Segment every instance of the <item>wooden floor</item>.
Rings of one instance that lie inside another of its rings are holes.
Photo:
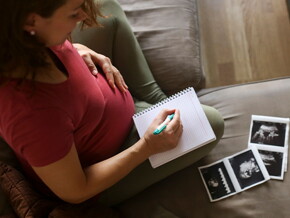
[[[211,87],[248,82],[290,75],[290,25],[287,7],[286,0],[198,0],[199,12],[199,18],[201,30],[202,55],[203,67],[206,74],[206,86]]]

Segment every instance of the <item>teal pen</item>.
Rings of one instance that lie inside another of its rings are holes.
[[[174,115],[174,113],[172,114],[167,116],[167,117],[164,122],[159,125],[154,131],[153,134],[155,135],[159,134],[165,129],[169,122],[173,119]]]

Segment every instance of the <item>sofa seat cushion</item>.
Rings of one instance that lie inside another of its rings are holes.
[[[118,0],[126,14],[127,18],[148,62],[150,68],[156,80],[164,92],[168,94],[172,94],[185,88],[191,86],[198,90],[204,86],[204,76],[201,67],[200,48],[199,27],[197,9],[197,4],[196,0],[184,0],[180,1],[170,0],[148,0],[144,1],[136,0]]]
[[[267,182],[240,193],[217,202],[211,203],[199,173],[197,167],[209,164],[226,157],[234,154],[247,148],[251,119],[252,114],[287,118],[290,114],[290,78],[280,79],[255,83],[218,88],[218,89],[205,90],[199,94],[200,103],[212,106],[219,110],[225,121],[225,130],[224,135],[217,146],[203,159],[184,170],[151,187],[144,192],[120,206],[121,210],[126,214],[126,217],[133,217],[140,213],[145,217],[157,217],[161,207],[167,210],[176,217],[218,217],[221,213],[223,218],[242,217],[290,217],[290,209],[289,211],[290,199],[289,191],[290,183],[290,173],[286,172],[283,181],[275,180],[271,180]]]

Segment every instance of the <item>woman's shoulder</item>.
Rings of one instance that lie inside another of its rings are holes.
[[[74,49],[73,45],[72,44],[69,40],[65,40],[65,42],[59,45],[54,46],[50,47],[51,50],[57,53],[59,53],[69,51],[73,51]]]
[[[50,89],[40,87],[35,84],[33,85],[31,81],[23,81],[22,84],[19,84],[19,79],[11,79],[11,80],[0,86],[0,114],[9,113],[13,114],[15,111],[18,115],[20,111],[26,111],[30,112],[35,111],[39,108],[45,108],[59,106],[59,101],[58,94],[48,90]]]
[[[50,48],[59,59],[68,69],[66,70],[70,71],[79,66],[85,67],[83,66],[84,62],[80,55],[79,54],[76,49],[70,41],[66,40],[63,44],[56,46]]]
[[[27,125],[31,126],[37,123],[45,123],[51,121],[66,121],[71,119],[70,115],[66,108],[61,106],[60,99],[53,98],[49,98],[37,93],[39,92],[32,93],[20,91],[13,87],[10,89],[8,85],[4,88],[0,89],[0,132],[4,131],[8,131],[15,128],[16,126]],[[5,89],[6,87],[7,91]]]

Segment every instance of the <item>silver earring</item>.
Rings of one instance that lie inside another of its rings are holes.
[[[37,33],[33,30],[31,30],[30,33],[31,36],[33,36]]]

